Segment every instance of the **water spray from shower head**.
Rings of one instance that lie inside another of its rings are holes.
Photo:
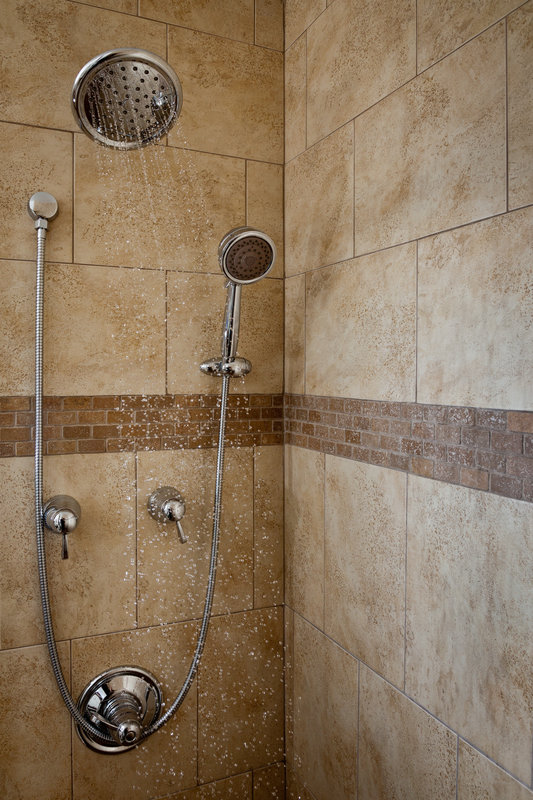
[[[102,53],[87,63],[76,77],[72,92],[72,107],[74,115],[82,131],[96,141],[109,147],[125,150],[139,148],[158,140],[167,133],[178,117],[182,107],[182,88],[178,77],[172,68],[162,59],[156,55],[144,50],[129,48],[119,48]]]

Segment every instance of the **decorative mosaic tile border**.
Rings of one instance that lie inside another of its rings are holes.
[[[213,395],[144,395],[140,396],[50,396],[43,398],[43,441],[45,454],[118,452],[122,451],[209,448],[217,445],[220,396]],[[236,394],[229,396],[226,430],[226,441],[229,446],[245,446],[283,444],[283,395],[256,395]],[[34,454],[34,397],[0,397],[0,457],[26,456]]]
[[[285,395],[285,442],[330,454],[366,462],[517,499],[533,502],[533,413],[476,408],[374,401],[301,395]]]

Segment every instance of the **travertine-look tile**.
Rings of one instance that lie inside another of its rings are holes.
[[[245,219],[245,167],[242,161],[179,149],[160,146],[125,152],[98,147],[87,138],[80,135],[75,137],[75,260],[81,263],[172,269],[200,272],[216,269],[216,255],[219,242],[226,232]]]
[[[34,372],[35,358],[34,349],[35,301],[35,264],[15,261],[1,261],[0,266],[0,285],[2,289],[0,296],[0,364],[2,364],[2,374],[0,380],[0,395],[30,395],[34,389]]]
[[[294,765],[294,613],[287,604],[284,607],[284,690],[285,712],[285,757],[287,767],[292,769]]]
[[[254,453],[254,607],[272,606],[283,603],[283,448],[279,446],[257,447]]]
[[[97,797],[119,798],[127,786],[128,797],[134,800],[148,800],[156,794],[165,795],[196,785],[197,729],[197,686],[195,681],[180,708],[161,730],[144,742],[140,748],[107,758],[87,748],[77,735],[73,734],[73,780],[74,796],[80,800],[92,800]],[[72,675],[74,697],[77,697],[90,680],[105,670],[118,665],[138,665],[152,673],[160,684],[167,708],[177,695],[187,674],[193,656],[197,633],[196,624],[180,624],[76,640],[72,644]]]
[[[168,390],[177,393],[211,393],[218,391],[216,379],[200,372],[199,365],[206,359],[220,356],[222,328],[226,298],[224,275],[198,275],[170,273],[168,279]],[[231,389],[238,392],[281,393],[283,383],[283,281],[266,278],[255,284],[244,286],[242,291],[240,332],[237,352],[252,362],[252,372],[243,379],[231,381]]]
[[[213,618],[199,672],[199,776],[201,781],[211,780],[280,760],[283,753],[283,626],[281,609],[262,609],[245,613]]]
[[[331,264],[353,256],[353,125],[349,123],[287,164],[286,169],[285,223],[286,237],[286,274],[290,276],[326,264]]]
[[[305,336],[306,391],[312,394],[353,397],[395,401],[414,401],[416,376],[416,245],[406,245],[356,259],[311,273],[307,277]]]
[[[286,0],[285,5],[285,44],[286,48],[290,47],[296,38],[300,36],[322,12],[326,7],[326,0]]]
[[[283,183],[283,168],[279,165],[270,164],[262,162],[248,161],[247,166],[247,225],[263,231],[273,239],[276,249],[276,260],[274,266],[269,273],[269,277],[283,278],[284,274]]]
[[[0,119],[52,128],[60,128],[73,131],[78,129],[70,107],[72,85],[78,72],[89,60],[101,53],[125,44],[148,50],[164,58],[166,50],[165,26],[160,23],[88,5],[54,0],[49,0],[44,4],[38,0],[4,0],[2,11],[2,27],[0,37],[0,50],[3,55],[3,89],[0,104]],[[48,186],[34,188],[50,191]]]
[[[203,610],[207,585],[211,544],[216,450],[199,450],[138,453],[138,612],[140,626],[201,617]],[[251,449],[232,449],[226,451],[217,577],[213,608],[215,614],[253,607],[253,466]],[[158,523],[148,514],[147,501],[151,493],[161,486],[173,486],[185,499],[186,511],[181,524],[189,541],[180,543],[175,525]]]
[[[337,0],[316,21],[307,32],[307,141],[308,145],[322,138],[375,103],[416,75],[416,0],[384,0],[377,8],[373,0],[364,0],[355,4],[350,0]]]
[[[458,793],[458,800],[531,800],[533,792],[520,784],[480,753],[461,740],[459,744]]]
[[[291,393],[304,394],[305,390],[305,283],[306,279],[305,275],[298,275],[285,280],[285,391]]]
[[[285,597],[288,604],[317,626],[323,629],[324,604],[324,455],[306,449],[289,446],[285,451]]]
[[[418,37],[418,70],[421,71],[488,27],[507,14],[520,4],[520,0],[490,0],[490,2],[480,3],[475,0],[428,0],[419,0],[417,7],[418,21],[417,33]]]
[[[47,262],[45,268],[44,313],[44,394],[139,394],[165,391],[165,277],[163,272],[142,270],[121,270],[103,267],[51,264]],[[0,390],[2,394],[32,394],[34,387],[34,335],[35,267],[31,264],[3,261],[0,265],[0,279],[4,276],[6,289],[0,300],[0,345],[5,373]]]
[[[253,777],[253,800],[285,800],[285,764],[279,763],[258,770],[254,770]]]
[[[256,0],[255,5],[255,21],[256,23],[255,44],[283,51],[284,47],[284,5],[283,0]]]
[[[119,12],[136,15],[137,13],[137,0],[80,0],[85,4],[105,8]]]
[[[69,265],[48,265],[45,284],[44,394],[65,394],[67,385],[69,394],[122,394],[165,393],[165,277],[162,271],[130,270],[104,267]]]
[[[291,768],[287,765],[287,775],[286,796],[287,800],[316,800],[300,781]]]
[[[355,120],[355,253],[363,253],[406,241],[505,211],[506,206],[505,89],[505,27],[503,23],[496,26],[389,96]]]
[[[169,796],[168,800],[252,800],[252,773],[250,772],[241,775],[206,784]]]
[[[285,158],[286,162],[305,150],[306,144],[306,37],[302,36],[286,51],[285,58]]]
[[[429,238],[419,243],[418,360],[418,402],[531,410],[533,406],[533,387],[527,377],[533,369],[533,339],[531,325],[533,310],[531,247],[533,243],[533,209],[526,209]]]
[[[45,457],[43,497],[45,501],[57,494],[70,494],[80,503],[82,515],[76,531],[69,536],[69,559],[61,560],[61,537],[45,530],[49,584],[56,636],[60,639],[101,633],[129,627],[135,622],[135,532],[133,492],[134,464],[132,454],[89,454]],[[31,513],[20,515],[20,509],[33,509],[33,462],[31,458],[3,459],[0,463],[0,475],[3,488],[1,502],[5,531],[0,545],[2,565],[2,647],[7,648],[33,644],[44,641],[35,546],[35,535]]]
[[[177,65],[185,99],[178,128],[169,133],[169,143],[179,145],[185,139],[187,146],[199,150],[278,163],[283,161],[283,58],[280,52],[172,26],[169,30],[169,60]]]
[[[62,261],[72,261],[72,138],[69,134],[0,122],[0,183],[10,190],[3,193],[0,208],[0,257],[34,260],[37,246],[34,224],[27,211],[28,200],[37,191],[46,191],[56,198],[59,207],[58,216],[50,223],[46,247],[46,258]]]
[[[406,476],[399,472],[326,455],[325,545],[325,632],[347,649],[397,686],[403,686],[404,662],[404,633]]]
[[[533,508],[530,504],[409,475],[407,604],[406,691],[417,701],[522,780],[530,781],[531,753],[530,715],[533,682],[531,672],[533,657],[531,630],[533,622],[531,597]]]
[[[58,691],[49,660],[48,651],[45,645],[0,652],[0,701],[3,721],[0,727],[0,747],[2,754],[2,774],[0,778],[0,792],[5,799],[16,798],[23,800],[42,800],[49,797],[59,800],[71,800],[70,762],[71,740],[70,716]],[[69,643],[58,642],[58,652],[68,684],[69,668]]]
[[[427,798],[433,800],[455,800],[456,758],[456,735],[365,666],[361,665],[360,679],[359,797],[371,800],[412,800],[416,798]]]
[[[254,39],[254,0],[202,0],[194,2],[187,0],[140,0],[140,15],[175,25],[221,36],[253,43]]]
[[[345,798],[354,797],[356,788],[356,760],[358,681],[358,662],[296,613],[294,637],[295,660],[294,667],[294,761],[296,774],[300,775],[318,800],[327,800],[332,797]]]
[[[533,4],[529,2],[509,17],[508,22],[508,104],[509,126],[509,208],[515,208],[533,202],[533,71],[531,67],[531,54],[533,47]]]

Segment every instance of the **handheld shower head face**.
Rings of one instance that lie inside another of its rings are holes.
[[[273,241],[265,233],[249,227],[238,227],[230,231],[222,240],[219,247],[219,262],[223,272],[230,281],[237,284],[251,284],[263,278],[274,266],[276,254],[276,249]]]
[[[121,48],[104,52],[87,63],[79,73],[73,85],[72,98],[73,113],[81,129],[89,136],[100,143],[113,148],[125,150],[138,148],[160,139],[171,127],[179,115],[182,104],[182,91],[179,79],[170,66],[162,59],[147,51],[129,48]]]

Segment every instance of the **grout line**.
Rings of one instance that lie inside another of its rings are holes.
[[[305,122],[304,126],[305,140],[305,147],[303,152],[306,153],[309,147],[308,136],[308,41],[307,28],[304,33],[305,33],[305,103]],[[286,165],[291,162],[289,161]]]
[[[75,167],[75,151],[76,139],[73,133],[72,135],[72,142],[71,183],[72,200],[71,209],[71,263],[74,264],[75,242],[75,185],[76,187],[75,176],[76,172]]]
[[[418,34],[418,0],[415,0],[415,75],[418,76],[418,67],[419,63],[418,58],[418,43],[419,39]]]
[[[359,798],[359,785],[360,763],[360,722],[361,716],[360,711],[361,705],[360,698],[361,676],[361,661],[358,659],[357,676],[358,674],[357,689],[357,721],[356,744],[356,800]]]
[[[165,270],[165,323],[164,327],[165,343],[165,395],[169,395],[168,388],[168,319],[169,313],[168,290],[168,270]]]
[[[470,220],[450,227],[433,231],[401,241],[391,243],[375,249],[358,253],[352,257],[348,257],[297,272],[286,277],[293,277],[314,272],[347,263],[352,260],[357,259],[387,251],[397,247],[401,247],[408,244],[417,243],[438,236],[468,227],[493,220],[519,211],[523,211],[533,207],[533,203],[528,203],[522,206],[494,214],[488,216]]]
[[[138,529],[139,507],[139,493],[138,470],[138,461],[139,453],[135,452],[134,464],[135,476],[134,474],[135,486],[135,545],[134,556],[135,578],[135,630],[139,630],[139,596],[138,575],[139,571],[138,566]]]
[[[406,476],[406,492],[405,515],[405,546],[404,569],[404,632],[403,677],[403,691],[406,692],[406,676],[407,654],[407,570],[408,566],[407,562],[408,556],[408,520],[409,498],[409,473]]]

